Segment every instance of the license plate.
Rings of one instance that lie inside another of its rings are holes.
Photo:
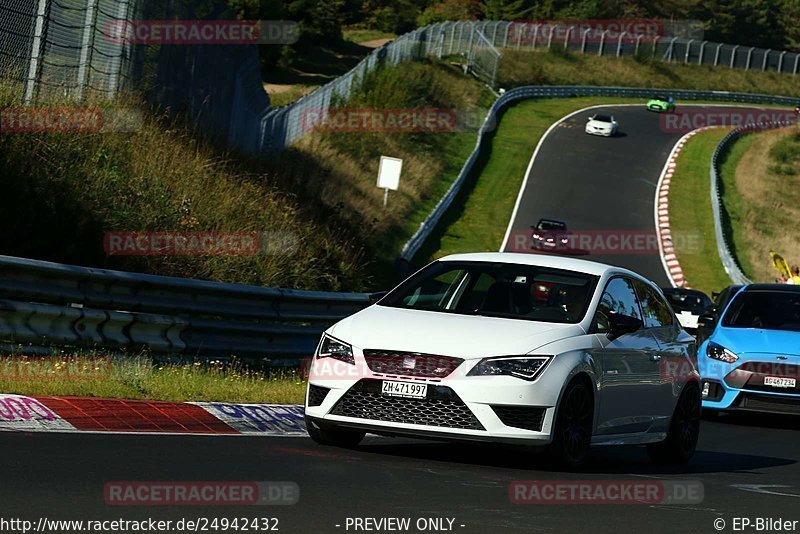
[[[796,378],[772,377],[768,376],[764,378],[764,386],[770,386],[780,388],[796,388]]]
[[[383,381],[382,386],[382,393],[385,395],[401,397],[421,398],[425,398],[427,394],[427,385],[423,384],[391,381]]]

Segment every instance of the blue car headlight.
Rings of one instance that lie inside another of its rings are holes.
[[[352,346],[328,335],[329,334],[323,334],[322,339],[318,347],[316,355],[317,359],[326,358],[331,358],[351,364],[355,364],[352,348]]]
[[[706,351],[707,356],[710,358],[727,363],[735,363],[739,358],[737,355],[728,349],[712,341],[709,341]]]
[[[502,375],[513,376],[524,380],[531,381],[535,379],[551,358],[550,356],[516,356],[512,357],[505,357],[489,358],[482,360],[469,372],[467,376],[498,376]]]

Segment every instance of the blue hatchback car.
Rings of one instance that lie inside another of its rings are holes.
[[[738,288],[722,309],[700,316],[700,327],[711,334],[701,344],[698,351],[698,365],[702,381],[703,409],[708,412],[731,410],[800,414],[800,286],[781,284],[752,284]]]

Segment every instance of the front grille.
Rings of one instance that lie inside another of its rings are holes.
[[[330,413],[334,415],[364,419],[440,427],[475,430],[484,430],[483,426],[464,403],[450,387],[428,384],[427,397],[423,399],[392,397],[381,393],[382,380],[362,379],[357,383],[339,400]]]
[[[771,392],[782,394],[800,394],[800,368],[796,365],[771,362],[746,362],[735,371],[743,371],[749,374],[746,381],[740,388],[753,391]],[[764,384],[766,376],[775,377],[792,378],[796,380],[796,385],[793,387],[777,387]]]
[[[320,406],[324,401],[330,389],[314,385],[310,385],[308,395],[308,406]]]
[[[404,376],[432,378],[444,378],[451,374],[464,360],[460,358],[408,352],[365,349],[363,353],[368,366],[373,372],[382,374]]]
[[[492,406],[493,410],[504,425],[512,427],[536,431],[541,431],[544,420],[546,409],[538,407],[514,406]]]
[[[742,394],[736,407],[743,410],[800,415],[800,399],[788,399],[775,396],[751,394]]]

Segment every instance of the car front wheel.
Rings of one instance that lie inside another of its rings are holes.
[[[686,386],[680,397],[671,421],[666,440],[662,442],[648,445],[648,453],[653,461],[659,463],[684,464],[688,462],[694,454],[699,437],[702,402],[699,388],[696,384],[692,383]]]
[[[315,424],[310,418],[306,417],[305,419],[307,431],[312,440],[321,445],[348,448],[356,447],[365,437],[365,433],[357,431],[337,428],[322,428]]]
[[[562,466],[573,470],[584,464],[589,455],[591,441],[594,410],[592,392],[585,382],[577,380],[570,383],[565,391],[560,405],[557,412],[553,441],[549,449],[551,456]]]

